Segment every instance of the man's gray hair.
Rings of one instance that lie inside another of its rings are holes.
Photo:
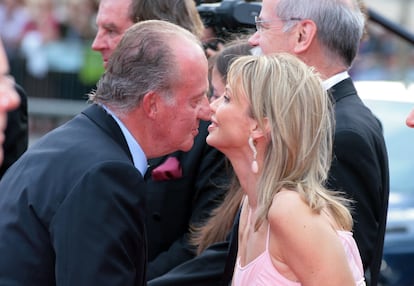
[[[350,67],[358,52],[359,46],[364,32],[365,18],[356,0],[349,0],[349,4],[344,0],[280,0],[277,9],[277,17],[281,19],[289,19],[293,18],[308,19],[312,20],[317,26],[317,37],[320,42],[325,48],[325,52],[340,59],[346,66]],[[288,29],[292,27],[292,22],[287,21],[284,28]]]

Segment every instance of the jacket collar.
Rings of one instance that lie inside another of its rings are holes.
[[[351,78],[349,77],[345,79],[339,82],[330,88],[328,91],[332,96],[335,102],[337,102],[344,98],[350,96],[358,94]]]
[[[133,163],[133,159],[126,140],[119,126],[116,122],[111,115],[110,115],[100,106],[96,104],[92,104],[83,111],[82,110],[82,114],[86,116],[98,126],[106,133],[119,145],[120,145],[125,152]]]

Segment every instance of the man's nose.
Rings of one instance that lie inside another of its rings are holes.
[[[259,34],[257,30],[253,35],[249,37],[248,42],[251,46],[255,47],[259,45],[258,42],[258,40]]]
[[[208,121],[211,119],[212,110],[211,110],[209,102],[207,97],[206,95],[201,104],[200,105],[199,112],[199,117],[201,120]]]
[[[99,51],[103,49],[103,39],[100,32],[98,31],[91,46],[91,48],[95,51]]]

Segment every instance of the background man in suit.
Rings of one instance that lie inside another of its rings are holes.
[[[90,98],[93,104],[73,119],[38,140],[9,170],[0,183],[0,285],[123,285],[146,285],[147,254],[144,215],[144,176],[147,166],[147,159],[180,150],[189,151],[193,145],[194,137],[198,134],[199,120],[209,120],[210,112],[207,96],[208,86],[208,73],[207,60],[201,44],[195,36],[179,26],[163,21],[147,21],[135,25],[128,29],[118,47],[108,62],[107,69]]]
[[[313,1],[299,0],[263,0],[261,12],[256,21],[257,31],[250,39],[252,46],[259,46],[265,54],[284,51],[294,54],[310,66],[314,66],[324,79],[324,87],[330,91],[335,102],[336,126],[334,144],[334,159],[330,172],[328,188],[344,192],[354,200],[354,235],[362,257],[364,268],[370,272],[372,285],[376,285],[381,262],[389,195],[389,177],[387,153],[383,137],[381,124],[361,101],[347,71],[350,67],[357,53],[364,29],[364,16],[360,10],[358,2],[353,0],[317,0]]]
[[[222,199],[226,190],[223,186],[227,184],[227,178],[223,154],[205,143],[205,139],[208,134],[207,129],[208,121],[200,121],[199,135],[195,138],[194,147],[188,152],[181,151],[158,158],[149,161],[149,167],[146,178],[148,187],[145,193],[146,201],[146,222],[148,241],[148,281],[165,273],[174,267],[194,257],[195,252],[188,242],[189,230],[191,225],[198,225],[206,219],[212,210]],[[92,48],[101,53],[105,66],[107,61],[128,27],[138,20],[165,19],[186,28],[194,34],[200,36],[202,32],[203,25],[197,11],[193,0],[101,0],[96,21],[98,29]],[[173,159],[182,170],[172,177],[157,177],[152,175],[160,168],[164,167],[163,163]]]

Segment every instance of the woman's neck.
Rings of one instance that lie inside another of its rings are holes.
[[[249,205],[252,209],[255,209],[257,204],[257,186],[259,175],[252,172],[251,167],[251,161],[247,160],[232,160],[230,159],[235,173],[240,183],[241,187],[243,191],[248,197]]]

